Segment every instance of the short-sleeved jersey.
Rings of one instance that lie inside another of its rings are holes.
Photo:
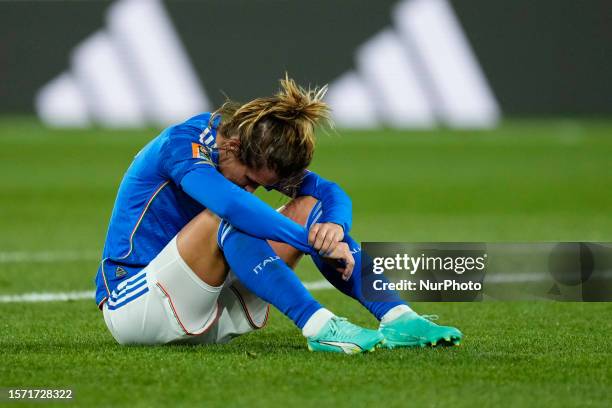
[[[218,166],[218,152],[216,146],[216,135],[220,117],[204,113],[175,126],[167,128],[140,151],[123,177],[111,216],[102,258],[96,278],[96,301],[99,307],[107,300],[109,309],[114,309],[148,292],[145,279],[131,279],[129,290],[122,290],[119,296],[117,286],[139,273],[171,240],[188,222],[204,209],[202,205],[185,193],[180,186],[181,178],[196,166]]]

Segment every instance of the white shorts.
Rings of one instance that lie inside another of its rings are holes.
[[[212,287],[201,280],[182,259],[178,251],[175,237],[143,270],[148,291],[134,300],[115,309],[109,307],[109,301],[104,304],[103,313],[106,324],[116,341],[121,344],[144,344],[151,345],[173,343],[201,344],[206,343],[224,343],[235,337],[265,326],[268,316],[269,304],[249,292],[235,277],[231,271],[223,285],[219,287]],[[117,290],[129,290],[130,282],[143,279],[140,274],[125,281]]]

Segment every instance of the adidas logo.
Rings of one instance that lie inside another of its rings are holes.
[[[46,123],[53,126],[86,126],[92,123],[110,127],[139,127],[151,122],[163,126],[183,121],[187,117],[212,108],[207,98],[185,50],[163,5],[161,0],[119,0],[110,7],[106,16],[106,27],[86,39],[73,50],[70,69],[49,82],[35,96],[35,108],[40,118]]]
[[[493,94],[449,2],[445,0],[403,0],[393,10],[393,26],[383,30],[360,47],[356,53],[356,68],[344,74],[330,84],[327,99],[333,110],[335,122],[342,127],[372,128],[382,124],[398,128],[430,128],[439,124],[457,128],[485,128],[494,126],[499,120],[500,110]]]
[[[430,128],[442,125],[455,128],[484,128],[494,126],[500,118],[499,106],[448,0],[401,0],[392,11],[392,24],[364,43],[355,51],[355,67],[331,82],[327,99],[332,108],[335,122],[342,127],[372,128],[382,125],[399,128]],[[42,121],[53,126],[87,126],[93,123],[109,127],[138,127],[153,123],[163,126],[179,122],[192,115],[213,109],[181,41],[161,0],[118,0],[108,9],[105,27],[85,40],[74,49],[70,57],[70,68],[44,86],[35,97],[35,107]]]

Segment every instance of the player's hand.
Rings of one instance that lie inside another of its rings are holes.
[[[308,240],[309,240],[309,244],[323,256],[334,251],[337,245],[341,242],[344,237],[344,230],[340,225],[333,223],[319,223],[313,225],[310,229]]]
[[[348,281],[352,274],[355,265],[355,261],[348,244],[343,242],[339,242],[332,251],[323,257],[332,262],[338,272],[342,273],[342,280]]]

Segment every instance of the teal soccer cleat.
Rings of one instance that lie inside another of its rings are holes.
[[[344,318],[333,316],[319,332],[316,336],[307,338],[308,349],[311,351],[323,351],[350,354],[354,354],[372,351],[384,341],[384,337],[379,331],[366,329],[360,327],[349,322]]]
[[[427,316],[420,316],[413,312],[408,312],[401,315],[397,318],[389,322],[380,324],[379,332],[385,337],[385,341],[383,345],[386,348],[435,346],[439,344],[454,345],[459,345],[463,335],[457,328],[446,326],[439,326],[431,321],[437,319],[436,315]]]

